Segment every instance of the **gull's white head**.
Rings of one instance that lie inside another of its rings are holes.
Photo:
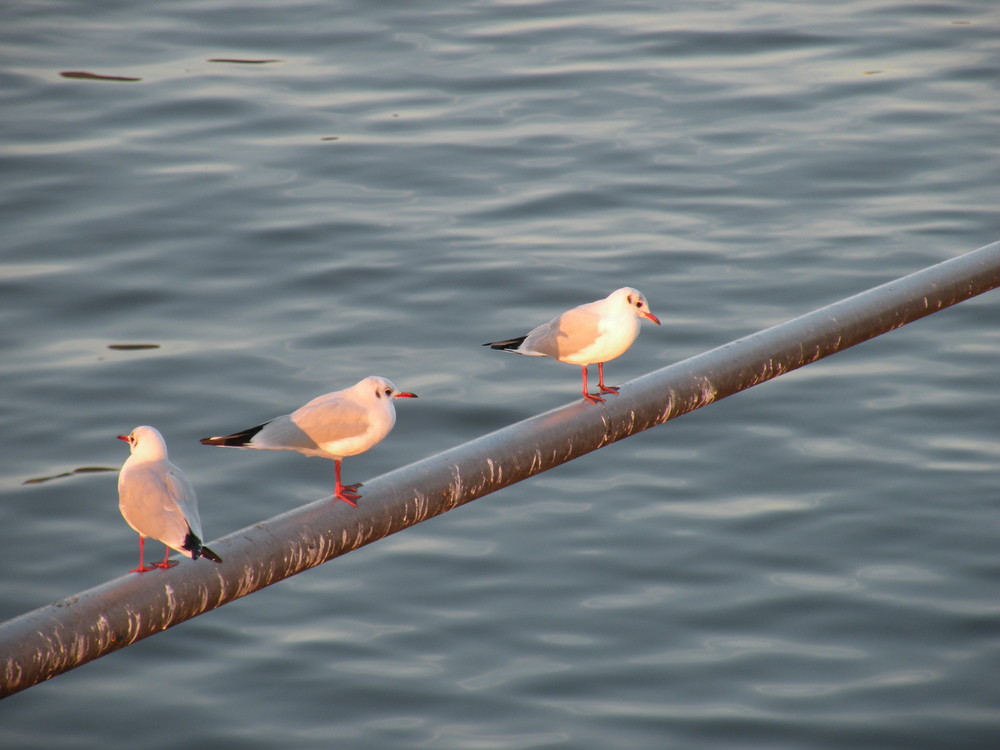
[[[399,391],[393,383],[386,378],[378,376],[369,376],[352,387],[352,390],[358,390],[366,399],[369,398],[375,401],[376,403],[384,399],[388,403],[397,398],[417,398],[417,395],[411,392]]]
[[[127,435],[117,435],[118,439],[125,441],[129,444],[131,455],[147,460],[158,460],[167,458],[167,451],[164,439],[156,428],[149,426],[138,426]]]
[[[628,307],[637,317],[649,319],[657,325],[661,324],[659,318],[650,311],[649,305],[644,295],[637,290],[631,287],[623,287],[611,293],[608,298],[614,302]]]

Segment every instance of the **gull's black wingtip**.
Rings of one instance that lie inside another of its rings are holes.
[[[483,346],[488,346],[496,350],[515,350],[524,342],[528,335],[524,335],[519,337],[501,341],[483,343]]]
[[[222,558],[209,548],[203,544],[201,540],[189,529],[184,542],[181,546],[181,549],[186,550],[190,553],[191,558],[195,560],[201,557],[217,563],[222,563]]]
[[[216,554],[216,553],[206,546],[202,545],[201,550],[201,557],[202,557],[216,563],[222,563],[223,561],[221,557]]]
[[[266,423],[229,435],[202,438],[199,442],[204,445],[208,445],[230,447],[244,447],[269,423]]]

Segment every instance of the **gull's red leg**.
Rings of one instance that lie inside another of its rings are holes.
[[[600,403],[604,402],[604,399],[598,395],[588,393],[588,378],[587,365],[581,365],[582,373],[582,391],[584,399],[592,403]]]
[[[334,459],[335,467],[335,490],[334,497],[343,501],[354,507],[357,507],[356,500],[360,499],[361,495],[356,491],[363,484],[357,483],[347,485],[343,485],[341,481],[341,459]]]
[[[169,559],[170,551],[171,551],[169,547],[166,547],[165,553],[163,561],[158,563],[154,563],[153,566],[154,567],[167,569],[176,566],[178,563],[178,561],[172,561]]]
[[[129,571],[130,572],[146,572],[154,569],[156,566],[150,566],[148,567],[144,566],[144,538],[141,534],[139,537],[139,563],[138,567]]]
[[[598,363],[599,375],[599,389],[601,393],[609,393],[616,394],[620,391],[619,387],[613,386],[607,386],[604,382],[603,363]]]

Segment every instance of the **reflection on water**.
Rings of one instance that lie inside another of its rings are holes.
[[[118,468],[108,467],[79,467],[70,471],[47,476],[31,478],[24,481],[23,484],[37,484],[55,479],[63,478],[81,474],[88,474],[92,473],[118,471]]]
[[[64,71],[59,74],[64,78],[94,81],[109,81],[132,82],[142,81],[142,78],[99,74],[83,71]]]

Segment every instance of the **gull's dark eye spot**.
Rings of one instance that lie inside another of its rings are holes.
[[[383,393],[387,396],[391,396],[393,391],[392,390],[392,389],[388,387],[384,389]]]

